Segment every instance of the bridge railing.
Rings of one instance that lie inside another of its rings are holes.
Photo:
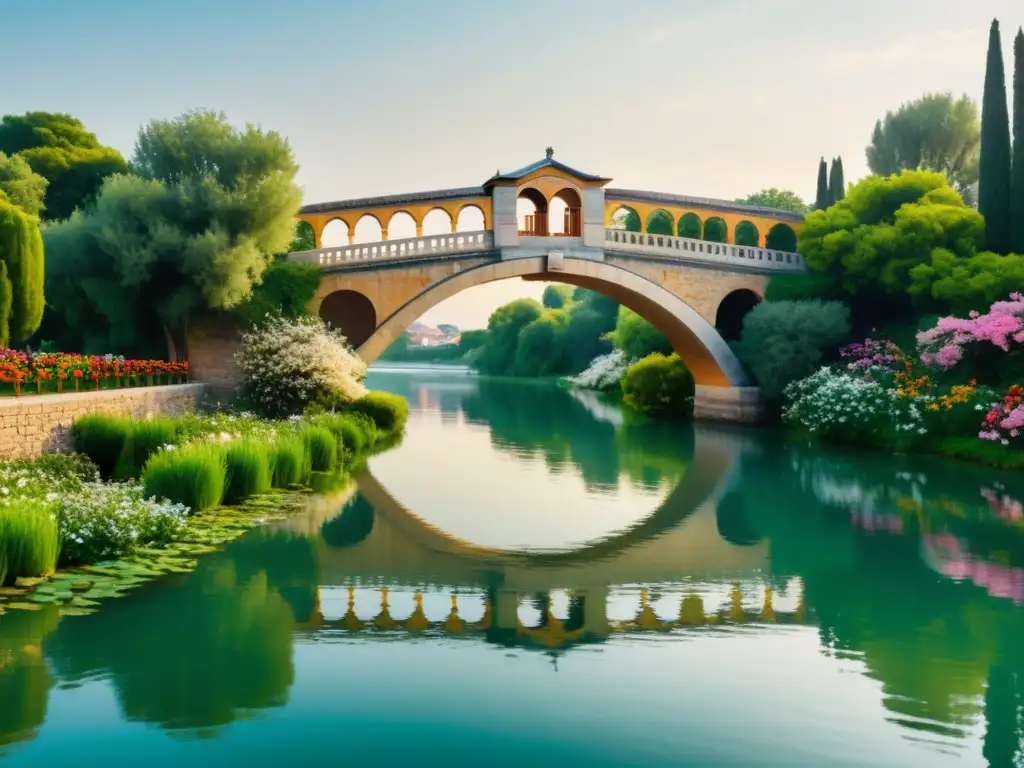
[[[312,264],[327,269],[362,263],[446,255],[463,252],[477,252],[490,250],[493,246],[493,232],[488,230],[390,240],[372,243],[333,247],[290,253],[289,259]]]
[[[807,268],[804,259],[800,254],[724,243],[718,243],[682,237],[644,233],[615,229],[606,229],[606,248],[631,253],[639,253],[662,258],[699,261],[729,266],[738,266],[750,269],[790,272],[802,272]]]

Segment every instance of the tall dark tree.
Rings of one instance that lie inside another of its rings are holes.
[[[1012,238],[1011,211],[1011,150],[1004,68],[998,20],[993,20],[991,27],[982,108],[981,147],[978,206],[986,225],[985,247],[989,250],[1003,254],[1010,252]]]
[[[829,196],[828,179],[828,167],[823,156],[819,164],[817,184],[817,191],[815,205],[815,210],[823,210],[829,207],[828,196]]]
[[[829,183],[829,196],[831,204],[834,204],[845,198],[845,181],[841,155],[834,160],[831,169]]]
[[[1024,253],[1024,29],[1019,28],[1014,43],[1013,117],[1013,152],[1012,175],[1012,248],[1015,253]]]

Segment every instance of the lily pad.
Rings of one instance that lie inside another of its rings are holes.
[[[6,607],[11,610],[38,611],[43,608],[43,604],[23,602],[12,602],[6,603]]]

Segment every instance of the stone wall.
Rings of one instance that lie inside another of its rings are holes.
[[[141,419],[156,415],[174,415],[194,411],[203,398],[206,386],[202,384],[175,385],[44,395],[26,395],[20,398],[8,397],[0,398],[0,458],[33,458],[42,454],[71,450],[70,426],[75,419],[88,413],[109,413]]]
[[[234,355],[239,351],[241,344],[241,330],[237,322],[227,314],[217,314],[206,318],[191,329],[188,341],[188,354],[190,378],[208,385],[210,396],[216,399],[226,399],[228,395],[236,391],[241,383],[241,372]]]

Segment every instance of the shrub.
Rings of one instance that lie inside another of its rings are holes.
[[[252,496],[267,492],[272,485],[272,472],[269,446],[249,440],[241,440],[229,444],[225,451],[226,479],[224,494],[224,503],[230,505],[237,504]]]
[[[369,447],[370,441],[366,431],[367,421],[363,418],[357,418],[357,414],[325,414],[316,418],[314,424],[329,430],[337,442],[339,460],[343,460],[350,456],[361,454]]]
[[[382,392],[371,392],[352,403],[351,410],[369,417],[380,431],[388,433],[403,432],[409,414],[408,402],[402,397],[394,394]]]
[[[276,488],[285,488],[302,483],[308,473],[306,466],[307,459],[305,448],[301,439],[297,438],[287,438],[278,442],[273,451],[273,466],[272,485]]]
[[[223,449],[215,445],[195,444],[179,448],[164,450],[153,455],[148,462],[142,476],[142,482],[145,494],[187,506],[194,512],[204,511],[217,506],[222,502],[226,481],[226,466]]]
[[[351,402],[367,392],[361,382],[365,375],[365,365],[351,349],[341,334],[327,328],[318,318],[304,317],[293,320],[278,317],[267,319],[265,324],[243,335],[241,349],[237,357],[243,376],[243,394],[261,415],[278,418],[301,413],[311,404],[331,405]]]
[[[72,438],[75,450],[88,456],[95,464],[104,478],[112,477],[132,432],[132,423],[128,418],[100,413],[84,415],[74,422],[71,429]]]
[[[618,387],[630,364],[628,357],[622,350],[617,349],[608,354],[600,356],[591,361],[587,368],[578,375],[565,379],[570,383],[579,388],[601,391],[605,391]]]
[[[61,541],[60,562],[65,567],[129,555],[136,546],[167,543],[179,537],[184,531],[188,508],[183,505],[144,497],[142,486],[131,484],[89,482],[77,491],[63,495],[55,502]]]
[[[625,402],[636,409],[660,418],[685,418],[692,415],[694,388],[694,382],[691,374],[676,355],[666,356],[655,352],[630,366],[621,384]]]
[[[620,306],[616,326],[610,335],[611,340],[615,347],[623,352],[627,358],[637,360],[655,353],[670,355],[673,351],[671,344],[665,336],[649,322],[635,312],[624,306]]]
[[[336,467],[338,459],[338,444],[333,434],[326,427],[310,426],[303,430],[302,436],[306,454],[309,458],[310,470],[317,472],[329,472]]]
[[[127,458],[125,462],[127,474],[120,472],[121,476],[139,477],[149,458],[165,445],[172,445],[175,441],[175,423],[172,419],[160,417],[134,423],[125,452]]]
[[[59,551],[59,536],[57,522],[53,513],[48,505],[32,499],[22,499],[0,509],[0,583],[8,584],[20,577],[37,577],[51,574],[56,568]]]
[[[763,396],[770,401],[781,397],[787,385],[812,374],[848,337],[850,330],[848,310],[838,302],[794,301],[762,302],[745,317],[739,350],[741,358],[759,384]]]

